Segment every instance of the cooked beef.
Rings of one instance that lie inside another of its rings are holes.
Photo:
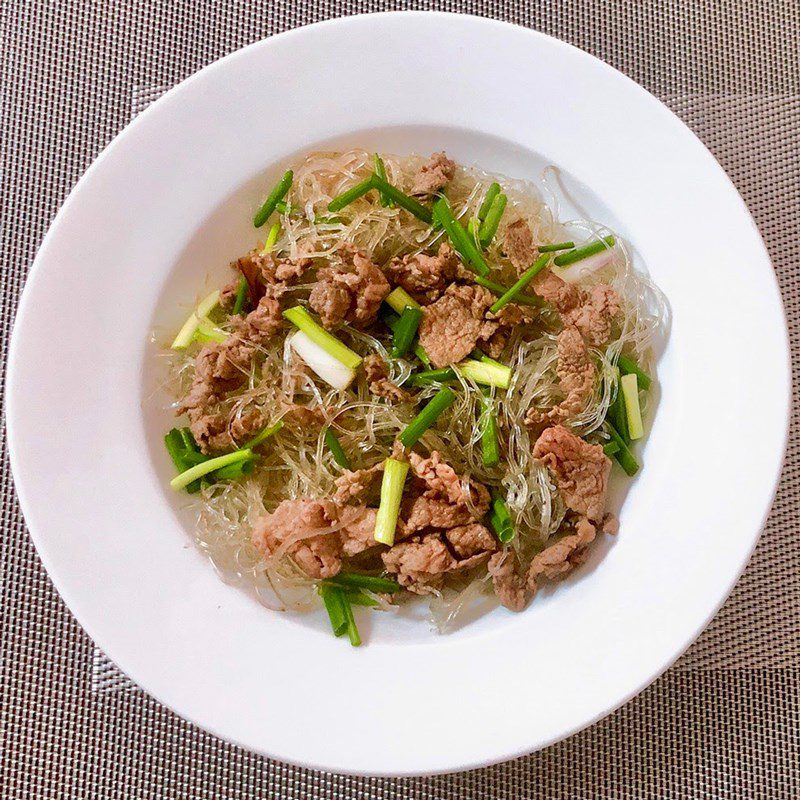
[[[380,355],[373,354],[366,357],[363,362],[369,389],[372,394],[389,400],[393,402],[408,402],[411,398],[411,394],[407,391],[393,383],[389,378],[387,365]]]
[[[343,264],[321,268],[317,274],[317,280],[310,294],[309,301],[311,306],[320,316],[325,327],[330,328],[344,321],[362,328],[374,321],[381,303],[390,290],[389,284],[379,267],[361,252],[347,245],[339,251],[343,259]]]
[[[257,304],[270,286],[284,286],[293,282],[313,265],[313,259],[308,258],[301,254],[297,259],[282,259],[271,253],[263,254],[260,250],[256,249],[239,259],[231,265],[243,274],[248,284],[250,304]]]
[[[538,250],[534,244],[531,230],[525,219],[519,219],[507,226],[503,247],[503,252],[520,274],[532,266],[538,254]]]
[[[248,378],[252,357],[281,327],[280,303],[271,290],[263,296],[255,310],[234,322],[234,330],[224,343],[212,342],[203,347],[195,359],[195,373],[191,389],[178,407],[178,414],[186,413],[189,418],[191,430],[202,451],[208,453],[230,448],[233,444],[228,428],[230,423],[227,415],[221,414],[217,406],[227,393],[236,389]]]
[[[545,270],[535,277],[533,283],[534,291],[554,306],[561,316],[565,326],[574,325],[589,344],[593,346],[600,346],[606,343],[610,337],[612,320],[619,310],[619,297],[611,287],[604,284],[597,284],[588,292],[576,285],[564,281],[549,270]]]
[[[445,462],[438,451],[434,451],[427,459],[414,452],[409,453],[411,477],[407,484],[398,524],[398,537],[405,538],[419,531],[430,528],[445,529],[466,525],[479,520],[487,513],[490,501],[489,492],[484,485],[472,479],[467,481]]]
[[[586,345],[579,331],[573,326],[568,326],[559,335],[557,340],[558,362],[556,370],[560,385],[565,395],[564,399],[557,405],[547,410],[529,408],[525,420],[527,425],[551,424],[563,421],[581,412],[593,390],[595,373]]]
[[[426,536],[397,544],[381,555],[388,572],[395,574],[399,583],[414,593],[423,594],[431,592],[441,585],[445,573],[458,568],[458,563],[443,540],[441,534],[433,533]]]
[[[534,595],[538,587],[538,580],[543,576],[552,580],[559,578],[581,563],[585,555],[586,549],[596,536],[596,526],[584,517],[579,517],[575,525],[575,532],[565,536],[536,555],[530,565],[527,576],[527,590]]]
[[[364,506],[350,506],[345,509],[339,509],[339,518],[344,524],[340,532],[340,537],[342,545],[342,551],[345,556],[352,557],[376,545],[374,537],[377,509]]]
[[[326,420],[324,410],[319,406],[312,408],[303,405],[292,403],[283,403],[284,412],[281,418],[283,422],[297,431],[305,433],[311,432],[316,433]]]
[[[220,292],[219,303],[224,311],[231,312],[235,304],[235,300],[238,293],[239,283],[239,279],[238,279],[223,287],[223,288]]]
[[[290,555],[299,568],[310,577],[318,579],[332,577],[341,570],[341,543],[336,521],[336,507],[328,501],[318,501],[306,499],[283,500],[275,511],[262,517],[252,529],[252,540],[256,547],[269,556],[273,556],[280,550]]]
[[[257,435],[262,430],[267,426],[268,420],[260,408],[252,406],[247,406],[237,415],[233,419],[230,425],[230,433],[231,437],[236,444],[241,444]]]
[[[481,286],[451,284],[440,299],[425,308],[419,331],[419,343],[425,350],[434,366],[443,367],[466,358],[479,342],[489,340],[499,327],[498,322],[484,318],[494,299],[493,295]]]
[[[538,459],[550,470],[562,499],[568,510],[586,518],[591,522],[597,524],[603,521],[611,463],[600,445],[589,444],[563,426],[557,425],[544,430],[534,446],[533,456]]]
[[[601,446],[589,444],[561,425],[546,429],[535,443],[533,457],[540,459],[550,470],[575,531],[565,536],[536,555],[530,565],[527,578],[528,591],[535,593],[540,576],[552,579],[560,577],[582,561],[588,546],[595,538],[598,527],[603,526],[607,488],[611,462],[604,454]],[[609,530],[613,529],[613,519],[608,525]]]
[[[513,331],[517,326],[530,324],[534,318],[533,310],[528,307],[517,304],[509,303],[501,309],[499,313],[495,315],[490,312],[487,313],[487,318],[498,323],[498,327],[490,337],[480,343],[480,349],[492,358],[499,359]]]
[[[439,298],[449,283],[464,273],[463,268],[457,255],[447,242],[442,242],[436,255],[416,254],[393,259],[388,265],[387,270],[390,280],[404,289],[417,301],[424,304],[430,303]]]
[[[445,531],[444,535],[458,559],[462,560],[486,553],[492,553],[496,551],[498,546],[496,539],[484,525],[476,523],[454,527]]]
[[[491,557],[488,564],[488,572],[492,577],[494,590],[500,601],[507,608],[514,611],[520,611],[524,609],[528,598],[526,584],[526,579],[517,572],[514,554],[511,550],[504,550],[494,553]]]
[[[453,179],[457,165],[442,152],[432,153],[430,158],[420,167],[414,177],[412,187],[412,194],[419,195],[427,195],[435,193],[444,188],[449,181]]]
[[[354,500],[362,501],[369,492],[374,488],[381,477],[383,470],[383,462],[379,462],[370,468],[357,470],[346,470],[333,482],[336,488],[333,499],[337,505],[342,506]]]

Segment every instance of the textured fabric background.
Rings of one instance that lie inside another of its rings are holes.
[[[697,643],[663,678],[612,716],[557,746],[511,763],[455,776],[399,781],[332,776],[275,763],[226,744],[184,722],[128,682],[82,632],[52,588],[30,542],[14,496],[3,433],[0,467],[0,800],[60,798],[382,798],[588,798],[646,800],[673,798],[796,798],[800,793],[800,442],[796,410],[784,475],[767,528],[749,567],[728,602]],[[477,13],[533,27],[573,43],[616,66],[661,98],[697,132],[730,174],[754,214],[771,253],[784,294],[795,356],[800,352],[800,6],[796,2],[636,0],[455,0],[429,3],[392,0],[352,0],[176,2],[4,2],[0,3],[0,219],[1,255],[0,357],[5,370],[7,337],[26,272],[51,219],[82,172],[130,118],[169,87],[221,56],[269,34],[329,17],[388,9],[425,8]],[[757,391],[757,365],[743,365],[743,391]]]

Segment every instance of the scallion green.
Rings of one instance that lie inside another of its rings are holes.
[[[632,358],[624,354],[620,354],[617,362],[620,371],[623,375],[630,374],[636,374],[639,386],[645,391],[649,389],[651,385],[651,377],[639,367],[636,361]]]
[[[493,182],[487,190],[478,212],[478,219],[482,222],[488,213],[495,198],[500,194],[501,190],[499,183]]]
[[[504,389],[508,389],[513,371],[508,367],[497,362],[489,363],[472,359],[466,359],[456,365],[457,370],[465,377],[470,379],[479,384],[498,387]]]
[[[453,368],[447,367],[445,368],[428,370],[413,374],[409,378],[406,383],[411,386],[422,386],[437,382],[451,382],[457,380],[457,373]]]
[[[387,180],[384,162],[376,152],[373,156],[374,170],[375,175],[376,175],[383,180]],[[382,190],[380,193],[380,202],[383,207],[393,207],[393,202]]]
[[[489,403],[486,403],[481,416],[481,452],[483,465],[488,468],[495,466],[499,463],[500,457],[500,451],[496,416],[494,410]]]
[[[372,178],[374,188],[378,189],[380,192],[391,200],[398,206],[408,211],[413,215],[427,224],[430,225],[432,221],[432,214],[430,210],[413,198],[407,195],[389,183],[384,178],[374,174]]]
[[[249,289],[247,281],[243,274],[241,275],[238,283],[236,295],[232,311],[232,315],[236,316],[241,315],[245,312],[249,302]]]
[[[479,232],[479,240],[482,247],[485,248],[489,246],[496,233],[507,204],[507,196],[502,193],[495,197],[484,220],[482,221]]]
[[[338,637],[344,634],[348,629],[348,617],[345,609],[346,605],[344,597],[344,591],[339,587],[326,583],[322,583],[318,588],[318,592],[322,599],[328,614],[334,635]]]
[[[284,422],[281,420],[280,420],[266,427],[250,440],[243,445],[243,448],[252,450],[261,445],[264,441],[277,433],[284,427]]]
[[[454,247],[468,265],[479,275],[484,277],[489,274],[490,270],[487,264],[474,241],[472,241],[467,233],[455,217],[449,204],[445,198],[439,198],[434,205],[434,215],[441,223]]]
[[[332,454],[334,459],[337,464],[345,469],[350,469],[350,461],[342,446],[338,437],[331,427],[326,427],[324,435],[324,440],[325,444]]]
[[[554,258],[554,264],[559,267],[569,265],[614,246],[616,239],[612,236],[606,236],[587,245],[561,254]]]
[[[496,295],[501,296],[507,292],[509,288],[493,281],[477,275],[474,282],[488,289]],[[515,297],[515,303],[539,307],[545,304],[544,299],[535,295],[529,295],[521,293]]]
[[[513,540],[515,533],[511,516],[507,505],[504,499],[497,490],[492,490],[492,500],[489,519],[490,524],[500,542],[505,544]]]
[[[184,471],[170,481],[170,485],[175,491],[179,491],[195,480],[230,464],[250,459],[254,454],[248,449],[241,449],[224,455],[209,459]]]
[[[172,349],[185,349],[193,340],[201,320],[206,317],[219,304],[220,290],[216,290],[201,301],[183,325],[171,346]]]
[[[575,243],[571,241],[558,243],[537,245],[540,253],[549,252],[554,252],[572,249],[575,247]]]
[[[391,353],[393,358],[401,358],[408,352],[415,338],[423,313],[421,309],[410,306],[406,306],[400,317],[396,327],[393,332],[393,344]]]
[[[328,205],[329,212],[338,212],[353,202],[366,194],[375,188],[373,178],[370,177],[345,191],[332,200]]]
[[[616,444],[619,449],[613,456],[620,464],[625,472],[630,476],[635,475],[639,468],[639,464],[631,451],[616,429],[607,418],[606,421],[606,426],[612,442]]]
[[[492,313],[497,314],[507,304],[515,301],[516,297],[521,294],[534,277],[546,267],[550,258],[549,254],[542,254],[536,260],[533,265],[524,272],[520,277],[489,309]]]
[[[347,593],[343,593],[343,605],[347,622],[347,632],[351,645],[355,647],[360,646],[361,640],[359,632],[355,621],[349,596]]]
[[[280,233],[281,227],[279,222],[275,222],[271,227],[262,250],[262,255],[267,255],[273,250]]]
[[[289,169],[270,193],[264,203],[256,214],[253,223],[256,228],[261,227],[271,215],[276,208],[277,204],[285,198],[292,184],[293,178],[293,172]]]
[[[402,431],[398,438],[405,447],[410,448],[414,446],[420,438],[435,422],[442,412],[448,408],[455,400],[455,395],[448,387],[442,387],[431,399],[408,426]]]
[[[404,288],[398,286],[393,289],[386,297],[384,301],[398,314],[402,314],[406,307],[410,307],[419,309],[422,306],[408,294]]]
[[[403,588],[395,581],[388,578],[361,574],[350,572],[340,572],[328,582],[348,588],[364,589],[376,593],[394,593],[398,592]]]

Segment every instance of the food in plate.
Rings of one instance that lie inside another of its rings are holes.
[[[335,633],[360,643],[353,605],[389,610],[412,596],[427,595],[435,625],[445,631],[461,611],[492,591],[507,608],[522,611],[544,581],[557,580],[582,561],[599,533],[615,533],[617,522],[605,505],[613,459],[630,476],[639,469],[633,443],[641,439],[653,364],[653,341],[664,313],[659,291],[632,264],[627,249],[613,232],[591,221],[558,222],[535,185],[459,165],[442,152],[429,157],[380,155],[360,151],[311,153],[285,172],[254,216],[260,242],[232,264],[231,280],[200,300],[169,346],[169,387],[183,423],[165,436],[177,473],[171,487],[190,494],[197,510],[196,540],[224,577],[250,586],[269,608],[304,610],[324,603]]]

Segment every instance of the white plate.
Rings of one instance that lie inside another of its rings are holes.
[[[139,685],[184,717],[231,741],[277,758],[334,771],[400,775],[457,770],[506,759],[553,743],[605,715],[652,682],[700,632],[730,591],[753,549],[773,497],[787,436],[789,361],[784,313],[767,254],[740,196],[704,146],[662,104],[623,75],[573,47],[529,30],[466,16],[406,13],[346,18],[275,36],[221,60],[170,92],[126,129],[91,167],[61,210],[37,257],[22,299],[12,342],[8,380],[8,421],[13,469],[24,513],[42,560],[66,602],[96,643]],[[159,325],[174,329],[207,273],[219,280],[228,261],[255,243],[251,214],[287,157],[329,143],[408,152],[445,148],[457,159],[511,175],[536,178],[543,163],[559,165],[590,212],[626,236],[672,304],[672,328],[658,367],[661,396],[643,454],[644,469],[628,490],[619,537],[597,549],[592,562],[518,616],[499,609],[442,638],[421,622],[380,616],[363,626],[368,646],[355,650],[327,633],[323,616],[298,617],[268,612],[244,591],[223,584],[192,542],[181,499],[166,487],[171,470],[161,440],[172,419],[148,398],[156,382],[150,331]]]

